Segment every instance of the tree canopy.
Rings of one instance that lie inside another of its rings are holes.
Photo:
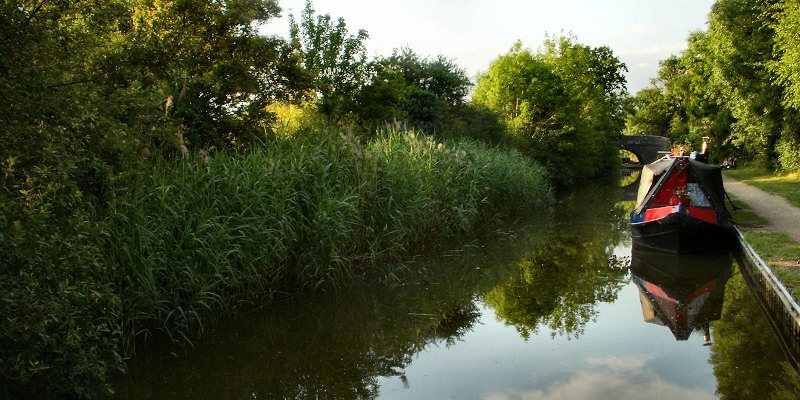
[[[594,48],[577,43],[573,37],[548,38],[541,51],[535,53],[518,42],[509,51],[492,62],[487,72],[479,77],[473,98],[475,102],[501,115],[516,143],[538,160],[549,166],[559,183],[568,184],[603,173],[616,159],[616,139],[621,133],[624,121],[624,107],[626,94],[624,73],[626,66],[606,47]]]
[[[796,2],[784,0],[717,0],[710,13],[708,31],[691,33],[686,51],[662,62],[659,73],[652,86],[639,92],[633,100],[634,108],[627,118],[626,133],[657,133],[671,138],[673,142],[699,146],[702,136],[709,136],[720,150],[711,157],[743,157],[765,167],[794,171],[800,170],[800,133],[798,129],[798,79],[797,34],[800,30],[800,21]]]

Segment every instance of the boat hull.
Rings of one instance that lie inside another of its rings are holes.
[[[657,220],[631,224],[632,239],[635,245],[670,253],[697,253],[712,250],[722,250],[729,249],[735,242],[735,234],[732,226],[722,226],[697,219],[687,213],[677,212]]]

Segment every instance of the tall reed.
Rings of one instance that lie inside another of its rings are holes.
[[[517,153],[487,147],[468,141],[438,143],[428,136],[388,129],[366,144],[351,136],[326,133],[303,139],[277,139],[242,157],[220,152],[204,162],[199,159],[183,162],[159,161],[132,172],[121,181],[114,193],[107,222],[109,262],[119,266],[115,278],[126,303],[126,329],[131,336],[157,327],[172,336],[189,338],[202,328],[206,315],[247,303],[256,303],[280,293],[339,286],[351,276],[354,261],[396,256],[437,238],[469,233],[482,221],[525,208],[545,206],[552,200],[544,169]]]

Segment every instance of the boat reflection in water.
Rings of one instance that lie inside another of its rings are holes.
[[[687,340],[694,329],[702,332],[706,346],[711,344],[709,323],[720,319],[724,297],[726,283],[731,274],[732,259],[729,253],[719,253],[707,255],[684,255],[668,254],[633,246],[631,267],[632,279],[639,291],[644,321],[665,326],[671,330],[677,340]]]

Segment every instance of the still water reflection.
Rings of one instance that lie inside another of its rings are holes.
[[[665,254],[634,246],[632,251],[631,278],[639,291],[643,318],[647,322],[668,327],[677,340],[687,340],[694,329],[703,335],[704,345],[711,345],[710,322],[720,320],[723,303],[726,283],[731,274],[732,259],[729,254],[693,255],[682,255]]]
[[[236,321],[223,323],[184,355],[169,355],[170,346],[149,345],[131,364],[131,372],[118,383],[119,399],[300,399],[305,398],[386,399],[695,399],[800,398],[798,377],[785,360],[730,254],[681,259],[632,250],[625,219],[630,203],[618,202],[619,192],[589,189],[564,198],[552,214],[536,216],[494,233],[488,238],[402,264],[381,266],[360,284],[338,295],[284,304],[266,312],[243,315]],[[692,266],[692,274],[683,274],[678,266]],[[705,346],[704,333],[709,334],[712,344]]]

